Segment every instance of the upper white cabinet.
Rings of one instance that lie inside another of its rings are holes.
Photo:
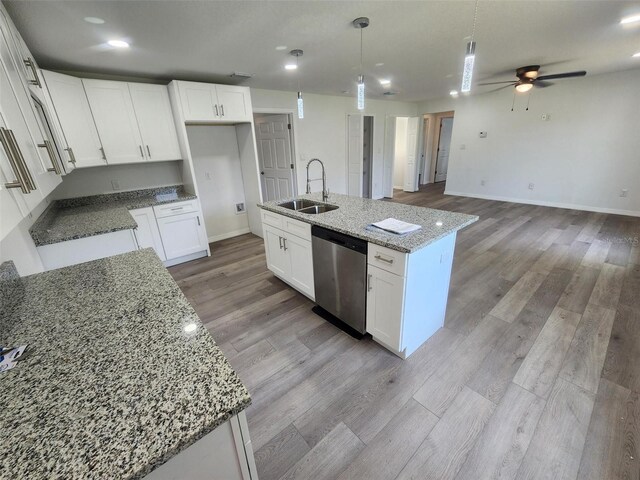
[[[71,76],[43,70],[42,74],[65,139],[67,144],[65,148],[70,160],[77,168],[106,165],[106,160],[102,151],[102,147],[81,79]]]
[[[136,83],[129,83],[128,85],[141,136],[144,143],[144,151],[150,161],[173,160],[180,159],[181,155],[175,125],[173,119],[167,86]]]
[[[132,163],[146,160],[141,136],[127,83],[112,81],[84,79],[82,81],[102,144],[108,164]]]
[[[176,81],[180,97],[180,101],[183,111],[185,122],[218,123],[239,123],[252,121],[252,112],[249,88],[244,87],[181,81]]]

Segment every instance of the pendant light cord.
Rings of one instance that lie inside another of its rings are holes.
[[[365,29],[361,28],[360,31],[361,35],[360,48],[360,69],[362,75],[363,73],[363,30]]]
[[[474,41],[475,39],[476,24],[477,22],[478,8],[479,0],[476,0],[475,5],[474,17],[472,31],[471,41]]]

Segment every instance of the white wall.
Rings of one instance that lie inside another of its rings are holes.
[[[396,120],[396,124],[394,158],[393,182],[394,188],[402,189],[404,185],[405,170],[407,159],[407,133],[408,117],[398,117]]]
[[[526,96],[518,95],[513,113],[511,109],[512,89],[479,95],[426,102],[418,106],[421,113],[455,110],[455,116],[446,189],[447,193],[563,207],[636,215],[640,215],[640,100],[638,92],[640,82],[640,69],[559,81],[549,88],[534,90],[526,112]],[[488,131],[488,138],[478,138],[479,131]],[[541,121],[541,114],[550,114],[550,121]],[[628,189],[628,197],[620,197],[621,189]],[[534,184],[534,190],[527,188],[530,183]]]
[[[154,162],[126,165],[112,165],[97,167],[76,169],[64,177],[62,182],[52,194],[52,198],[59,199],[108,193],[182,184],[182,176],[180,170],[181,161],[171,161],[167,162]],[[112,180],[119,183],[119,189],[113,189]]]
[[[186,128],[194,167],[194,171],[207,232],[210,242],[215,241],[249,232],[249,225],[246,213],[242,214],[235,214],[236,203],[246,203],[236,131],[235,126],[204,126],[188,125]]]
[[[373,165],[373,192],[383,193],[382,177],[384,144],[384,131],[386,116],[391,115],[415,116],[418,104],[412,103],[367,99],[365,111],[359,112],[355,106],[355,98],[351,96],[339,96],[304,94],[305,119],[298,119],[294,114],[294,131],[296,146],[298,192],[304,192],[306,187],[306,163],[312,158],[319,158],[324,162],[327,170],[327,181],[330,191],[338,193],[346,193],[346,125],[347,115],[360,113],[374,117]],[[256,89],[251,89],[253,108],[265,110],[272,109],[296,112],[296,93]],[[322,188],[316,185],[312,187],[314,191]]]

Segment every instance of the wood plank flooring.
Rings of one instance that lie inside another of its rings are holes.
[[[212,244],[212,256],[169,269],[254,398],[247,414],[260,479],[496,479],[640,479],[640,218],[443,195],[444,184],[436,184],[414,193],[396,192],[393,201],[478,215],[480,220],[458,234],[445,326],[405,362],[368,340],[356,341],[311,312],[312,303],[267,271],[262,240],[250,234]]]

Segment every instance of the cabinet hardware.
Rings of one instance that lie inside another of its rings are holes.
[[[145,158],[144,157],[144,153],[143,149],[141,145],[139,145],[139,148],[141,157]]]
[[[225,115],[224,110],[224,106],[225,105],[221,104],[221,116],[224,117]]]
[[[100,152],[101,152],[102,158],[104,161],[108,161],[107,160],[104,148],[103,147],[99,147]]]
[[[35,63],[32,58],[26,58],[28,59],[23,59],[25,65],[31,69],[34,79],[35,80],[28,80],[29,84],[37,86],[42,89],[42,86],[39,79],[35,65]]]
[[[373,274],[368,274],[367,277],[367,291],[371,291],[372,289],[371,283],[372,275]]]
[[[42,144],[38,144],[38,148],[45,148],[50,159],[52,166],[51,168],[47,168],[47,171],[51,172],[55,172],[56,175],[61,175],[60,167],[57,162],[56,158],[51,142],[45,139]]]
[[[198,226],[202,225],[200,223],[200,221],[199,216],[196,217],[197,219]]]
[[[279,237],[279,246],[281,250],[282,248],[282,237]]]
[[[14,182],[10,182],[3,184],[7,189],[14,188],[20,188],[23,194],[27,194],[30,193],[25,180],[22,174],[22,170],[18,166],[16,160],[10,147],[6,129],[0,127],[0,144],[1,142],[14,174],[17,178]]]
[[[385,258],[380,255],[375,255],[374,259],[375,258],[377,260],[383,261],[389,264],[393,264],[394,259],[389,259]]]
[[[66,148],[64,150],[68,152],[70,158],[69,162],[75,165],[76,163],[76,161],[74,153],[71,147]]]
[[[37,189],[36,185],[25,161],[16,139],[14,134],[12,130],[6,130],[9,143],[9,147],[12,151],[17,163],[18,168],[21,170],[26,186],[29,191],[32,191]]]
[[[285,252],[286,252],[288,248],[287,249],[286,243],[287,239],[285,238],[283,238],[283,248]]]
[[[146,145],[146,147],[149,158],[151,158],[151,155],[149,145]]]
[[[219,116],[218,106],[216,105],[214,105],[216,113],[216,116]]]

